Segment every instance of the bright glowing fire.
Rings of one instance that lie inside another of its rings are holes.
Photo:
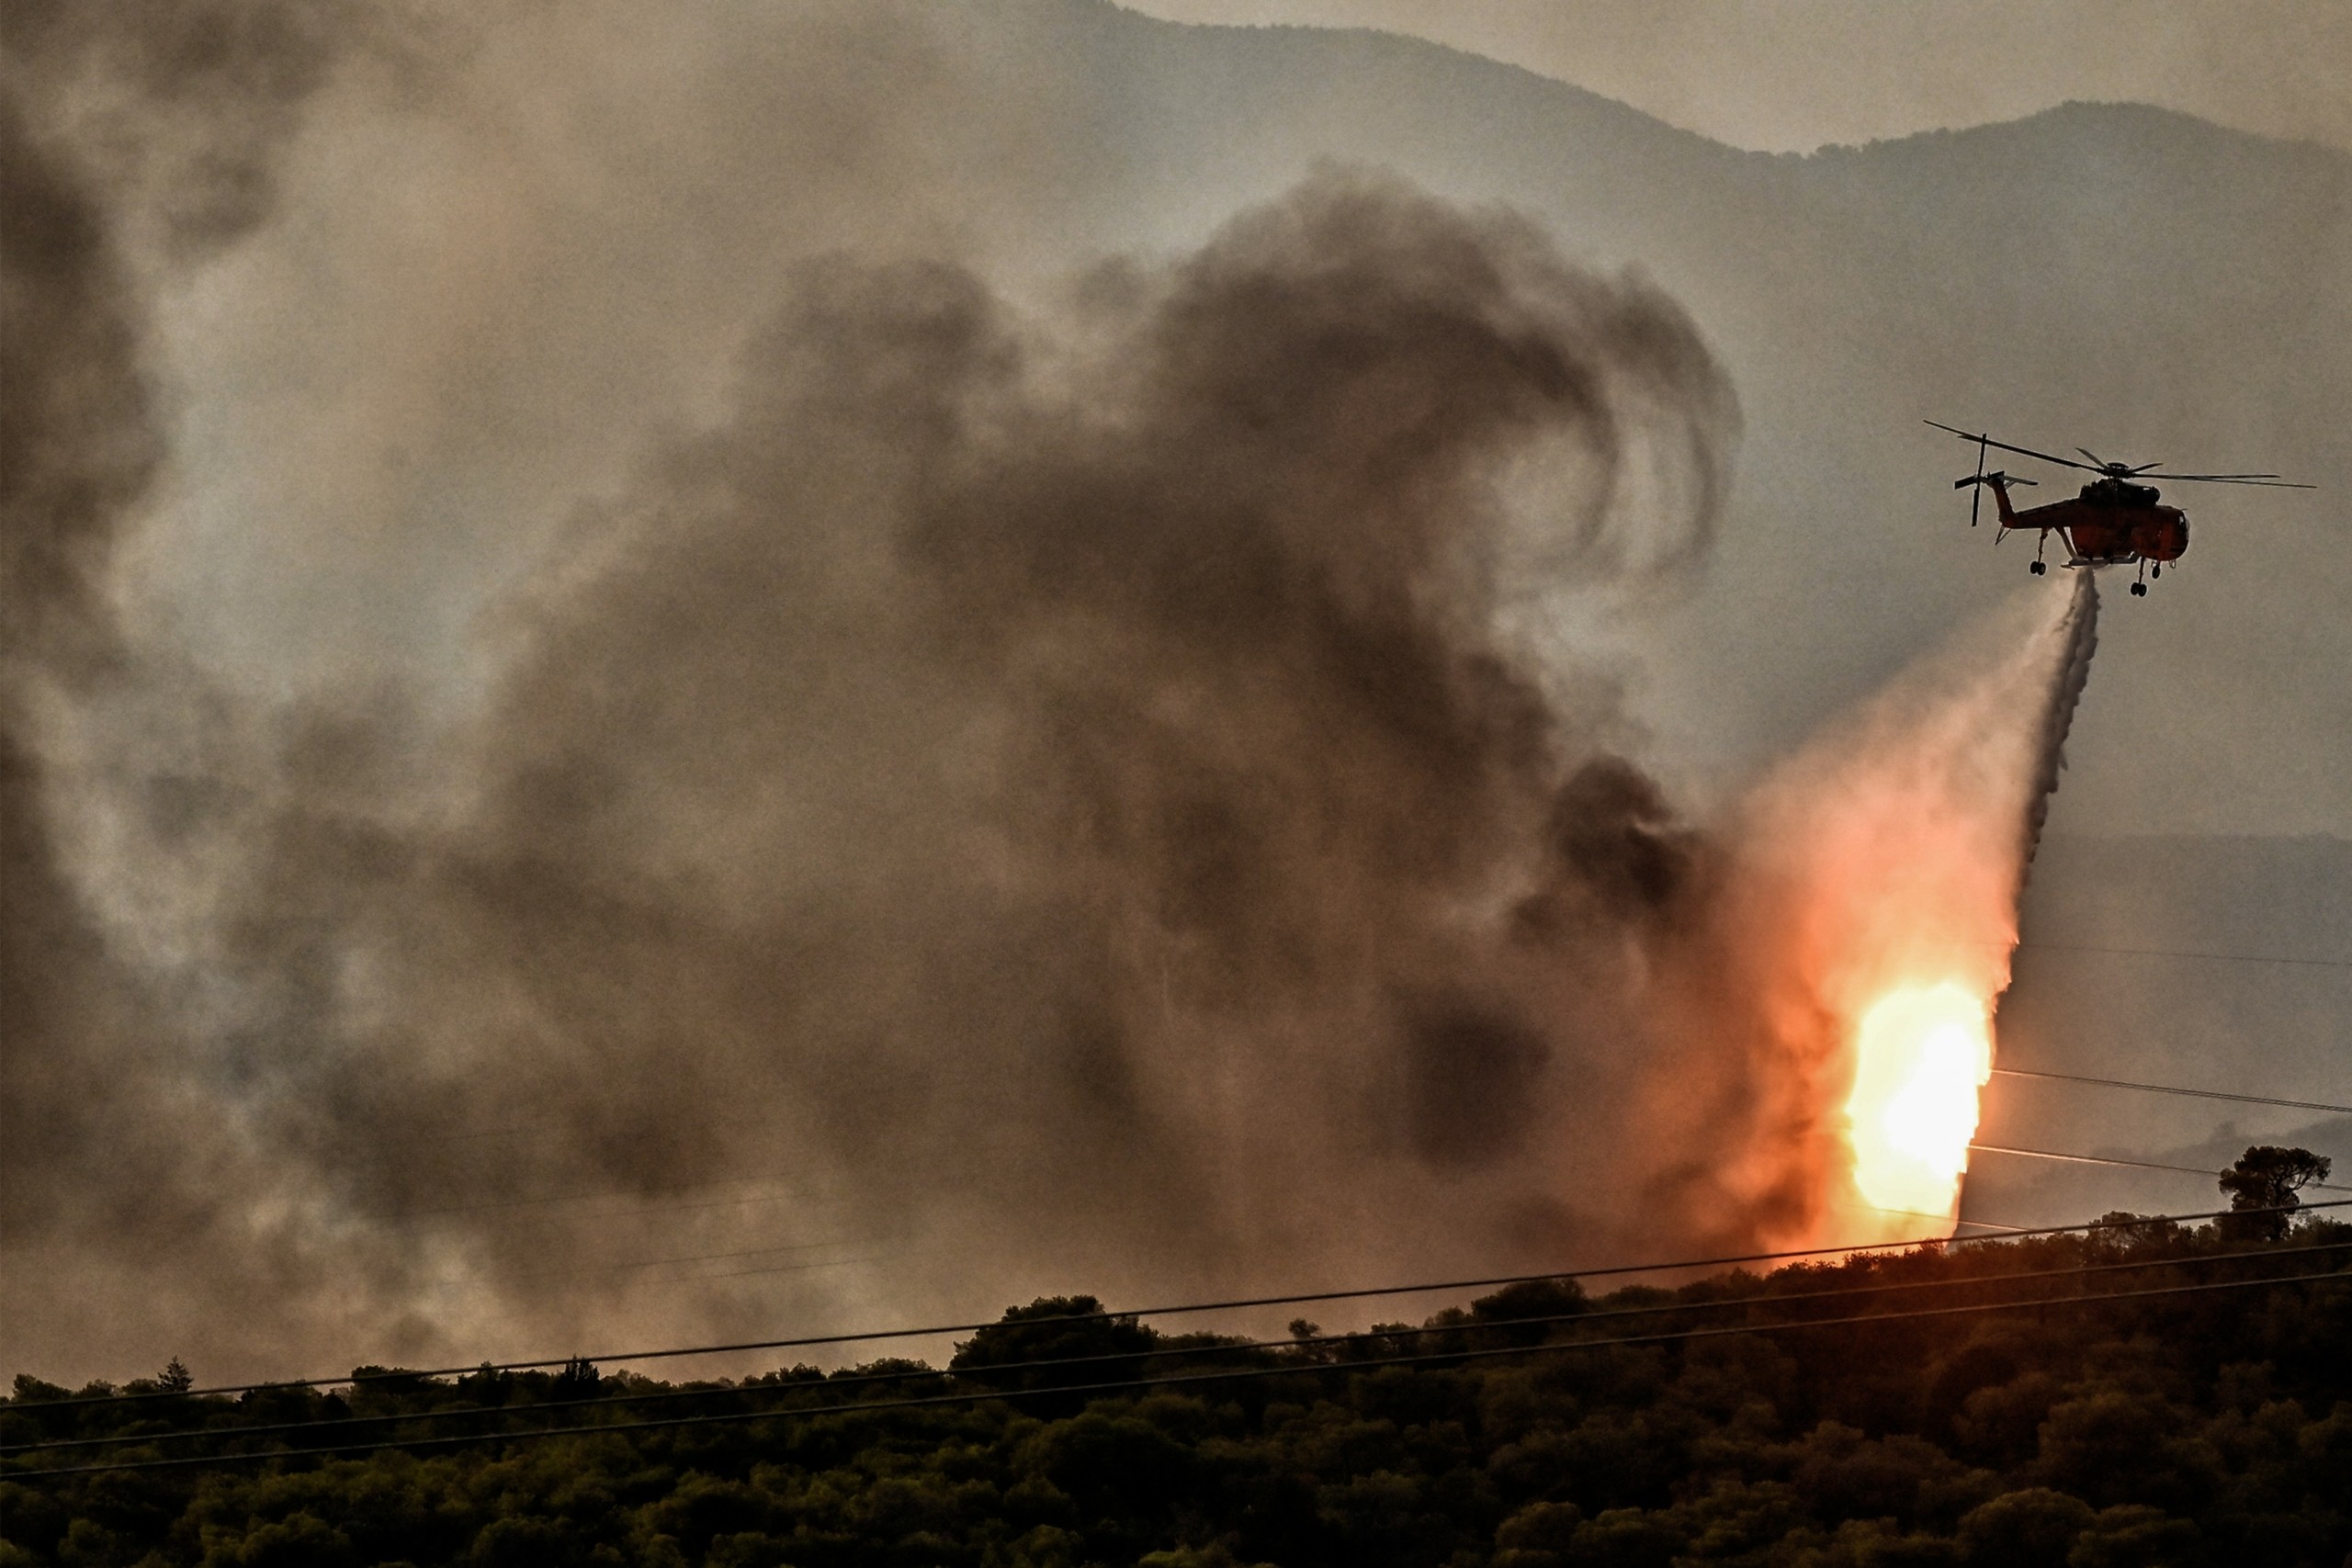
[[[1947,982],[1930,987],[1899,988],[1878,1000],[1860,1018],[1855,1038],[1856,1077],[1847,1103],[1856,1184],[1866,1201],[1884,1210],[1941,1215],[1953,1213],[1979,1113],[1978,1090],[1991,1075],[1992,1045],[1986,1010],[1979,998],[1958,983]]]
[[[1759,1157],[1723,1168],[1724,1194],[1783,1216],[1765,1231],[1779,1245],[1869,1245],[1951,1233],[1993,1054],[1991,1010],[2008,984],[2018,893],[2096,624],[2096,594],[2086,575],[2061,593],[2029,592],[1826,728],[1766,778],[1742,805],[1736,869],[1726,901],[1736,991],[1757,1004],[1759,1067],[1752,1088]]]

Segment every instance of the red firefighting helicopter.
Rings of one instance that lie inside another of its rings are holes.
[[[2177,561],[2188,548],[2188,519],[2183,509],[2160,503],[2160,491],[2152,485],[2132,482],[2143,475],[2165,481],[2214,482],[2312,490],[2315,486],[2285,481],[2274,474],[2152,474],[2162,464],[2128,465],[2108,461],[2078,446],[2087,463],[2014,446],[1930,420],[1923,422],[1978,445],[1977,472],[1955,482],[1955,489],[1988,486],[1995,491],[2001,530],[2038,530],[2037,554],[2029,570],[2037,576],[2047,571],[2042,553],[2052,532],[2068,549],[2067,568],[2138,563],[2141,575],[2130,585],[2133,595],[2145,595],[2148,578],[2160,577],[2164,563]],[[1986,448],[1995,448],[2093,473],[2100,477],[2082,486],[2076,497],[2018,512],[2013,508],[2007,487],[2037,481],[1984,468]],[[1972,527],[1977,523],[1982,490],[1972,495]]]

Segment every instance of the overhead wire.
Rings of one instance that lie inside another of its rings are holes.
[[[2196,951],[2151,949],[2038,941],[2026,941],[2013,944],[2015,951],[2048,951],[2115,955],[2190,959],[2225,962],[2345,969],[2352,967],[2352,960],[2294,957],[2275,955],[2226,953]]]
[[[2256,1104],[2324,1112],[2352,1114],[2352,1106],[2245,1094],[2129,1080],[2120,1080],[2041,1070],[1995,1066],[1991,1071],[1996,1076],[2061,1081],[2224,1101]]]
[[[1476,1278],[1249,1297],[1110,1311],[1103,1309],[1026,1319],[1028,1323],[1077,1322],[1118,1318],[1170,1317],[1250,1308],[1436,1293],[1552,1280],[1613,1278],[1830,1256],[1893,1252],[1925,1247],[1941,1247],[2109,1229],[2112,1223],[2101,1220],[2014,1232],[1995,1237],[1929,1236]],[[1001,1318],[968,1322],[585,1355],[566,1356],[250,1382],[172,1391],[159,1390],[113,1395],[119,1400],[153,1400],[288,1389],[356,1386],[368,1382],[470,1375],[480,1372],[544,1370],[583,1360],[608,1366],[690,1357],[946,1337],[997,1326]],[[2134,1217],[2134,1223],[2174,1224],[2238,1215],[2293,1213],[2352,1206],[2352,1199],[2261,1209],[2224,1210]],[[0,1407],[17,1410],[52,1408],[85,1402],[77,1395],[9,1403]]]
[[[1930,1212],[1892,1208],[1882,1205],[1871,1205],[1875,1213],[1947,1222],[1959,1225],[1971,1225],[1991,1232],[2010,1235],[2027,1234],[2026,1228],[1971,1218],[1951,1216]]]
[[[1327,1363],[1220,1370],[1020,1390],[993,1389],[837,1404],[663,1417],[499,1432],[460,1434],[224,1455],[179,1456],[70,1467],[0,1472],[10,1481],[108,1472],[210,1466],[364,1452],[384,1452],[749,1422],[800,1419],[929,1406],[967,1405],[1015,1399],[1032,1394],[1058,1396],[1364,1371],[1385,1367],[1467,1361],[1817,1328],[1835,1328],[1978,1313],[2083,1305],[2290,1284],[2323,1284],[2352,1281],[2352,1275],[2299,1274],[1996,1303],[1977,1303],[1778,1323],[1716,1325],[1600,1339],[1564,1340],[1537,1345],[1472,1348]]]
[[[2130,1259],[1933,1280],[1901,1280],[1803,1291],[1760,1291],[1741,1294],[1440,1324],[1376,1325],[1362,1333],[1295,1334],[1282,1338],[1176,1345],[954,1368],[844,1372],[808,1382],[734,1384],[595,1397],[598,1408],[826,1388],[949,1375],[973,1379],[1088,1365],[1282,1348],[1341,1346],[1373,1340],[1397,1340],[1686,1313],[1780,1307],[1793,1303],[1930,1291],[2006,1286],[2030,1281],[2352,1251],[2352,1238],[2299,1246],[2251,1248],[2187,1257]],[[564,1407],[554,1404],[476,1404],[428,1410],[341,1416],[253,1426],[100,1436],[0,1445],[0,1456],[105,1446],[141,1445],[206,1438],[240,1438],[329,1428],[342,1432],[355,1426],[440,1421],[485,1415],[526,1415]],[[1004,1325],[1014,1329],[1047,1318]]]
[[[362,1213],[353,1217],[388,1224],[401,1224],[426,1219],[508,1211],[641,1195],[635,1188],[611,1188],[429,1208]],[[2230,1101],[2352,1115],[2352,1107],[2332,1104],[1997,1066],[1991,1070],[1997,1076],[2052,1079]],[[2229,961],[2351,967],[2333,960],[2313,960],[2037,942],[2021,946],[2131,955],[2225,959]],[[624,1218],[788,1201],[804,1194],[786,1192],[639,1206],[606,1217]],[[437,1134],[427,1141],[447,1142],[484,1140],[545,1131],[563,1125],[556,1121]],[[800,1179],[807,1172],[774,1172],[690,1183],[675,1190],[687,1191],[760,1181]],[[766,1125],[765,1116],[712,1119],[706,1126]]]
[[[1971,1151],[2037,1158],[2065,1163],[2140,1168],[2212,1178],[2227,1174],[2226,1169],[2215,1169],[2118,1157],[2078,1155],[1972,1142],[1968,1146]],[[2314,1180],[2304,1184],[2305,1188],[2352,1192],[2352,1186]]]
[[[2327,968],[2352,968],[2352,961],[2267,954],[2222,953],[2190,950],[2153,949],[2034,940],[1998,944],[2015,951],[2048,951],[2125,956],[2160,957]],[[562,1129],[571,1123],[553,1118],[494,1128],[422,1134],[419,1141],[429,1143],[473,1142]],[[2294,1108],[2345,1111],[2347,1108],[2210,1092],[2211,1098],[2286,1105]],[[699,1119],[699,1124],[709,1127],[766,1125],[771,1119],[763,1115]],[[2101,1078],[2078,1080],[2186,1094],[2209,1093],[2140,1084],[2123,1084]],[[2039,1073],[2019,1076],[2064,1077],[2070,1075]],[[436,1210],[417,1213],[440,1213],[469,1211]],[[525,1201],[565,1201],[571,1198]]]
[[[2352,961],[2261,954],[2221,953],[2187,950],[2132,948],[2096,944],[2034,941],[2006,944],[2018,951],[2035,950],[2352,969]],[[499,1200],[478,1203],[364,1213],[353,1217],[390,1224],[456,1215],[499,1212],[634,1195],[637,1190],[619,1188]],[[2352,1107],[2033,1071],[1995,1067],[1999,1075],[2060,1079],[2241,1102],[2352,1114]],[[423,1141],[434,1143],[468,1142],[519,1135],[563,1127],[562,1121],[548,1120],[503,1127],[425,1134]],[[646,1206],[611,1216],[617,1218],[786,1201],[799,1194],[785,1193]],[[806,1172],[782,1172],[690,1183],[680,1191],[756,1181],[796,1179]],[[705,1126],[764,1125],[765,1117],[707,1118]]]

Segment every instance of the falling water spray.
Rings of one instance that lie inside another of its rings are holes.
[[[1736,836],[1736,865],[1723,911],[1728,943],[1771,1069],[1760,1074],[1762,1099],[1811,1186],[1768,1227],[1781,1235],[1847,1243],[1918,1235],[1952,1222],[1977,1116],[1977,1092],[1992,1070],[1992,1011],[2009,977],[2018,897],[2063,763],[2063,748],[2095,649],[2098,597],[2086,570],[2064,590],[2030,589],[1902,676],[1779,767],[1750,797]],[[1752,1179],[1788,1180],[1787,1167],[1762,1167]]]

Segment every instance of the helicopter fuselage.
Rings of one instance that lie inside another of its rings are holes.
[[[2141,569],[2129,588],[2133,596],[2144,596],[2165,565],[2181,559],[2188,546],[2188,517],[2181,508],[2164,505],[2156,487],[2140,481],[2143,477],[2170,483],[2217,483],[2307,490],[2316,488],[2270,472],[2208,473],[2153,472],[2167,467],[2161,463],[2132,464],[2109,461],[2084,446],[2075,448],[2087,462],[1993,439],[1989,435],[1929,420],[1923,422],[1976,446],[1976,472],[1955,480],[1953,488],[1974,490],[1969,514],[1972,527],[1980,518],[1982,489],[1990,488],[1996,496],[2001,537],[2009,532],[2034,531],[2039,542],[2028,570],[2035,576],[2046,575],[2049,564],[2043,558],[2051,535],[2056,533],[2069,552],[2065,566],[2088,568],[2138,563]],[[1994,449],[2098,476],[2072,499],[2018,511],[2012,504],[2010,486],[2037,482],[2030,478],[1986,470],[1985,457]]]
[[[2104,479],[2083,486],[2077,497],[2020,511],[2012,508],[2005,484],[1990,480],[1996,493],[2003,529],[2028,531],[2058,531],[2075,561],[2106,565],[2143,560],[2156,563],[2174,562],[2187,552],[2189,522],[2184,510],[2161,503],[2155,488]]]

